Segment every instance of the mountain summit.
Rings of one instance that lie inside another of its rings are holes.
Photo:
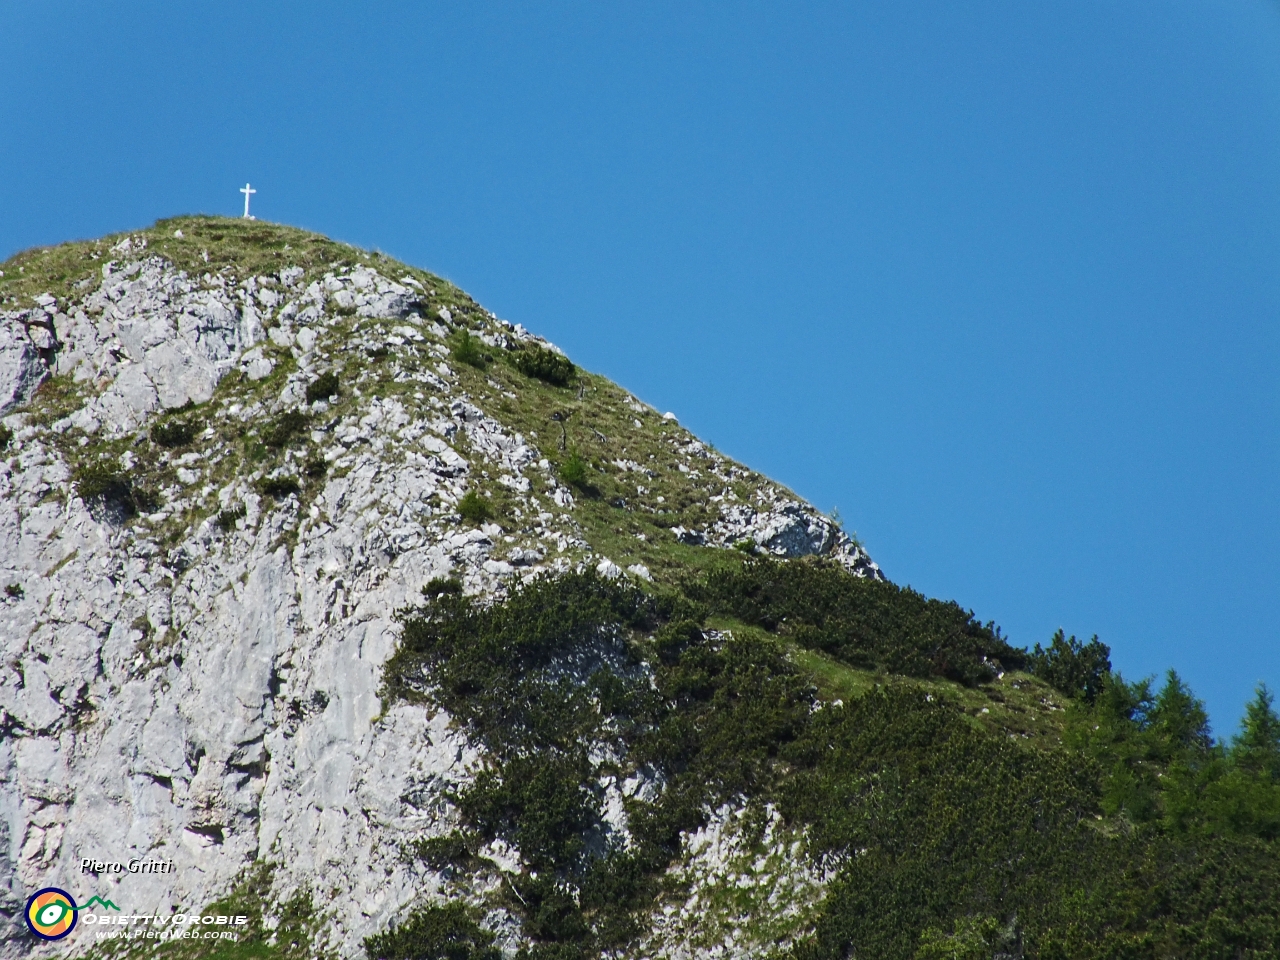
[[[0,912],[0,957],[44,951],[152,955],[157,939],[208,915],[236,940],[172,939],[160,948],[193,956],[489,957],[900,956],[1143,956],[1221,914],[1205,938],[1236,936],[1231,904],[1254,904],[1251,893],[1161,912],[1143,900],[1163,851],[1192,879],[1247,864],[1264,900],[1277,872],[1262,828],[1189,852],[1173,834],[1145,833],[1137,807],[1109,804],[1106,756],[1077,741],[1070,721],[1130,687],[1111,675],[1105,647],[1059,637],[1049,651],[1019,649],[963,609],[890,584],[854,537],[792,493],[717,452],[664,415],[432,274],[312,234],[256,221],[184,216],[127,234],[22,253],[4,264],[0,280],[0,580]],[[47,887],[119,905],[120,914],[83,912],[67,940],[46,946],[27,931],[28,897]],[[1256,916],[1233,943],[1272,936]]]

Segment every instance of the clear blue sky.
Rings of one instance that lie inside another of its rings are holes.
[[[1273,2],[1065,2],[506,4],[169,3],[6,3],[0,21],[0,252],[139,226],[178,212],[240,213],[242,184],[253,181],[257,214],[385,251],[448,276],[502,316],[550,336],[583,365],[614,378],[731,454],[842,514],[891,577],[995,619],[1017,643],[1046,642],[1055,628],[1103,637],[1130,678],[1176,667],[1209,703],[1218,733],[1230,733],[1257,680],[1280,688],[1280,189],[1280,4]]]

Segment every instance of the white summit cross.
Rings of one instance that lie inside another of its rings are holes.
[[[252,219],[257,219],[250,216],[249,210],[250,208],[250,196],[258,191],[251,188],[249,183],[246,183],[246,186],[239,191],[245,195],[245,202],[243,218]]]

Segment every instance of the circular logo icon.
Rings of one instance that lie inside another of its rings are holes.
[[[77,920],[77,904],[72,896],[61,889],[49,887],[39,890],[29,898],[25,914],[27,925],[33,934],[45,940],[59,940],[67,936],[75,927]]]

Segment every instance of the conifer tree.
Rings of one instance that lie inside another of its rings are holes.
[[[1231,759],[1236,767],[1262,779],[1280,782],[1280,718],[1274,708],[1274,697],[1265,684],[1260,684],[1252,701],[1247,706],[1241,732],[1232,740]]]
[[[1157,695],[1150,713],[1150,729],[1156,740],[1156,749],[1166,759],[1182,756],[1192,757],[1206,753],[1212,746],[1209,719],[1203,702],[1197,698],[1172,668],[1166,675],[1166,682]]]

